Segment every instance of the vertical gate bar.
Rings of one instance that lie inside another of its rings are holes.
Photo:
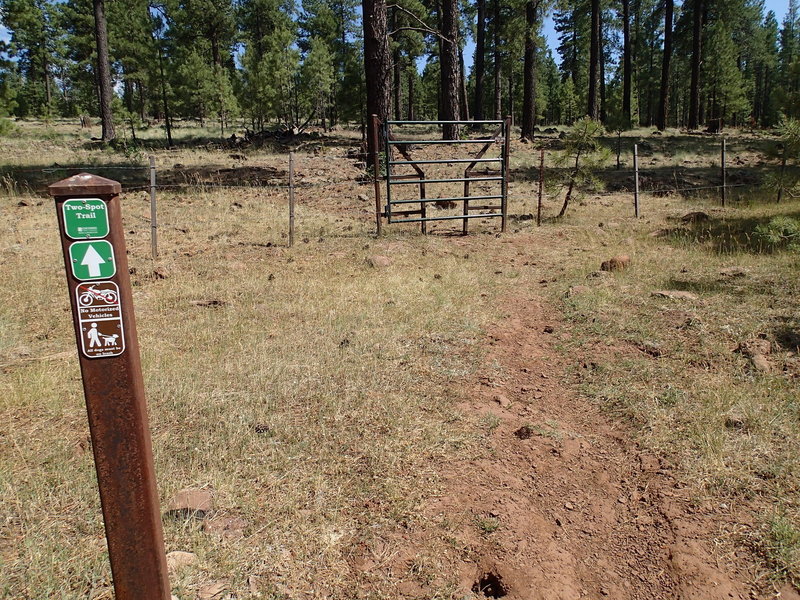
[[[392,171],[390,163],[391,159],[390,134],[388,122],[383,122],[383,129],[385,148],[385,161],[386,195],[387,199],[386,208],[387,222],[391,224],[391,177]]]
[[[289,156],[289,240],[288,244],[290,248],[294,245],[295,213],[294,175],[294,153],[290,151]]]
[[[380,237],[382,233],[381,208],[381,197],[380,168],[378,156],[379,149],[378,148],[379,143],[378,128],[379,121],[377,115],[373,114],[371,117],[371,143],[373,150],[372,163],[373,161],[373,173],[376,215],[376,235]]]
[[[420,192],[420,198],[424,200],[426,197],[426,190],[424,180],[424,176],[422,176],[420,180],[419,188]],[[427,203],[425,202],[420,203],[421,209],[421,216],[423,219],[427,218]],[[422,220],[421,223],[421,233],[426,236],[427,233],[427,221]]]
[[[634,197],[634,206],[635,218],[639,218],[639,178],[638,155],[638,145],[634,143],[634,174],[635,178]]]
[[[501,232],[505,234],[507,227],[508,199],[508,187],[510,143],[511,127],[511,116],[506,116],[504,120],[503,164],[502,195],[502,217]]]
[[[156,193],[156,171],[155,156],[150,155],[149,159],[150,167],[150,177],[151,229],[151,255],[154,261],[158,255],[158,231],[157,216]]]
[[[465,197],[463,203],[463,215],[466,217],[469,212],[469,202],[468,198],[470,194],[470,182],[465,180],[464,185],[464,195]],[[463,220],[462,234],[467,236],[468,232],[468,227],[469,219],[465,217]],[[469,177],[469,166],[465,171],[464,175],[465,179]]]

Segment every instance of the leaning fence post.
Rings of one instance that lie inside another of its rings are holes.
[[[634,207],[635,217],[639,219],[639,177],[638,154],[638,145],[634,143],[634,173],[635,177],[634,188]]]
[[[293,248],[294,240],[295,210],[294,178],[294,153],[290,151],[289,156],[289,229],[288,246]]]
[[[371,143],[373,150],[373,173],[375,200],[376,218],[376,232],[379,238],[382,234],[381,203],[380,188],[380,172],[379,149],[378,150],[379,140],[378,130],[379,124],[379,117],[374,113],[371,117],[372,131],[370,132],[371,138]]]
[[[154,261],[158,257],[158,236],[156,188],[156,172],[155,155],[149,155],[150,187],[150,203],[151,237],[151,254]]]
[[[723,136],[721,147],[721,203],[724,208],[726,204],[726,140]]]
[[[543,197],[544,166],[544,148],[540,148],[540,164],[539,173],[538,192],[537,215],[537,226],[541,226],[542,203]]]

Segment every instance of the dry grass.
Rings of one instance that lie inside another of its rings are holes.
[[[391,227],[383,240],[372,239],[372,204],[355,198],[372,192],[349,181],[352,165],[340,159],[343,150],[324,149],[320,155],[300,154],[298,169],[310,186],[298,191],[298,245],[285,249],[285,191],[203,189],[160,193],[161,257],[154,265],[149,258],[149,209],[144,192],[125,194],[123,203],[161,500],[183,487],[198,486],[214,490],[217,514],[242,517],[249,523],[241,540],[208,535],[198,521],[165,520],[166,549],[195,551],[199,562],[172,576],[173,591],[183,600],[194,597],[201,584],[222,579],[239,598],[326,598],[393,597],[388,581],[373,580],[370,589],[357,587],[349,561],[356,548],[401,523],[413,523],[418,505],[437,490],[437,463],[480,450],[481,437],[497,425],[490,417],[472,423],[453,409],[461,379],[476,369],[483,325],[504,312],[495,300],[520,289],[542,290],[572,326],[559,342],[566,355],[576,357],[570,381],[632,423],[642,444],[668,457],[701,499],[758,517],[753,539],[775,574],[797,579],[800,468],[796,357],[786,345],[797,330],[798,255],[760,252],[745,234],[770,215],[797,212],[799,206],[758,204],[717,211],[713,199],[643,198],[643,221],[632,221],[629,196],[585,196],[562,222],[536,229],[529,221],[511,220],[517,234],[494,239],[495,223],[474,224],[480,234],[464,239],[414,235],[413,226]],[[50,201],[29,197],[12,188],[0,201],[5,220],[0,246],[0,557],[0,598],[110,598],[107,560],[54,216]],[[70,140],[14,141],[25,153],[14,164],[46,165],[57,150],[72,160],[107,160],[105,154]],[[733,352],[739,343],[763,336],[773,343],[772,374],[753,373],[746,358]],[[512,214],[532,213],[535,185],[522,175],[511,184]],[[623,252],[633,256],[632,269],[603,279],[585,279],[604,259]],[[197,165],[228,160],[224,154],[184,149],[158,159]],[[685,228],[674,218],[698,207],[720,218],[709,227]],[[653,289],[693,290],[700,300],[684,303],[651,297]],[[538,164],[538,154],[519,144],[511,165],[520,173]],[[248,160],[285,169],[286,155],[257,151]],[[415,569],[436,579],[436,557],[422,548]],[[376,253],[391,257],[390,267],[374,269],[365,260]],[[745,277],[727,278],[719,272],[730,265],[744,268]],[[548,197],[545,214],[554,215],[562,198]],[[579,283],[589,290],[565,298],[566,290]],[[658,239],[648,233],[663,228],[676,230]],[[438,597],[450,597],[450,581],[443,582]],[[196,306],[197,300],[217,300],[217,306]]]

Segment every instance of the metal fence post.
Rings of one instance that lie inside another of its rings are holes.
[[[721,204],[724,208],[726,204],[726,140],[723,136],[721,146]]]
[[[156,188],[156,169],[155,156],[150,155],[149,159],[150,189],[150,205],[151,227],[151,254],[154,261],[158,255],[158,236],[157,211]]]
[[[294,174],[294,153],[290,151],[289,156],[289,221],[288,246],[293,248],[294,242],[295,214]]]
[[[48,191],[55,201],[88,419],[116,600],[170,600],[170,595],[161,519],[144,391],[119,197],[121,183],[85,173],[49,185]]]
[[[639,209],[639,176],[638,153],[638,145],[634,143],[634,171],[635,177],[634,200],[634,207],[635,217],[639,218],[640,214]]]

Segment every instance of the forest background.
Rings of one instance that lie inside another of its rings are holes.
[[[587,114],[614,130],[641,125],[720,129],[723,125],[768,127],[800,112],[800,15],[797,0],[791,0],[781,22],[762,0],[688,0],[674,7],[673,0],[399,0],[388,5],[382,0],[283,0],[2,0],[0,6],[6,41],[0,42],[0,116],[53,118],[101,114],[102,73],[98,73],[98,6],[107,24],[111,98],[109,112],[133,134],[142,125],[167,125],[175,118],[217,122],[222,136],[235,119],[256,131],[277,126],[297,131],[311,124],[327,128],[344,123],[365,124],[368,112],[399,119],[479,119],[511,114],[522,126],[522,136],[532,138],[536,124],[568,124]],[[551,17],[557,39],[555,54],[543,35],[543,24]],[[104,140],[114,138],[112,123],[104,124]],[[464,54],[475,45],[471,62]]]

